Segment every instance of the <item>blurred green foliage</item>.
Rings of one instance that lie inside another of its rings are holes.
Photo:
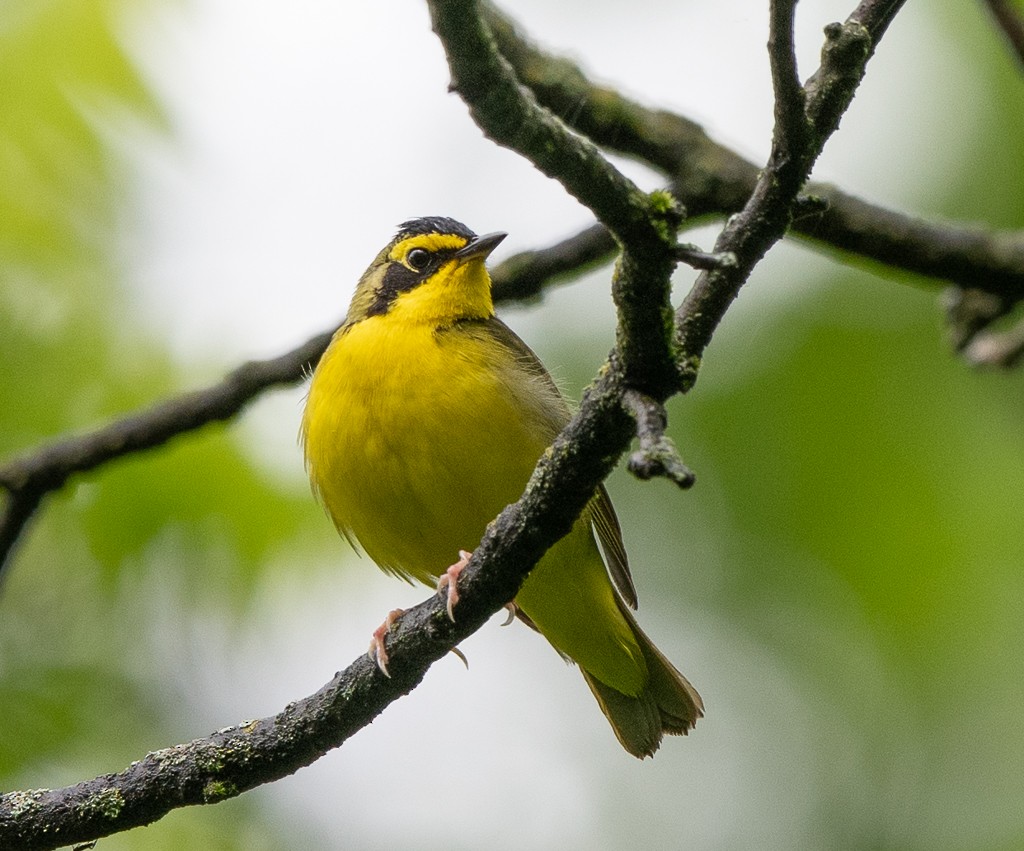
[[[156,569],[178,571],[174,585],[229,613],[250,595],[253,578],[308,512],[308,495],[289,492],[254,470],[235,436],[212,427],[188,440],[111,466],[104,474],[73,482],[65,492],[49,499],[25,539],[0,601],[0,787],[54,785],[121,768],[148,750],[172,744],[182,732],[174,685],[161,681],[140,638],[150,614],[128,606],[132,574]],[[21,0],[0,7],[0,455],[7,458],[62,435],[82,431],[170,394],[187,382],[164,353],[134,327],[117,251],[119,218],[131,203],[132,174],[108,144],[113,120],[130,117],[164,131],[162,118],[118,36],[123,14],[146,5],[146,0]],[[283,848],[250,801],[240,800],[223,807],[176,814],[160,832],[139,832],[103,842],[109,848]],[[176,536],[181,545],[172,563],[154,556],[154,541]]]
[[[882,847],[901,847],[897,837],[914,836],[913,847],[934,847],[941,834],[950,847],[987,847],[974,842],[987,830],[1008,831],[1024,846],[1024,825],[1014,805],[1021,792],[1024,737],[1014,715],[1024,700],[1024,623],[1019,616],[1024,595],[1024,539],[1014,531],[1020,518],[1024,461],[1022,378],[973,374],[947,354],[936,331],[934,299],[844,274],[773,322],[770,334],[783,343],[740,381],[716,392],[713,357],[702,380],[708,393],[686,411],[692,419],[677,437],[699,470],[707,470],[713,504],[728,512],[727,563],[707,604],[783,663],[800,685],[810,709],[846,741],[852,736],[874,783],[879,806],[872,816]],[[848,847],[850,787],[839,787],[821,801],[825,826],[839,827],[830,847]],[[950,824],[951,807],[975,797],[998,811],[979,819],[960,813]],[[825,774],[841,746],[833,744],[815,752]],[[737,336],[727,335],[721,356],[746,348]]]

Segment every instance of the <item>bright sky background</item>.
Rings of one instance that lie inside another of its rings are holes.
[[[169,111],[174,137],[166,144],[147,149],[142,237],[133,244],[149,314],[187,359],[277,352],[342,315],[356,279],[399,222],[414,215],[443,214],[462,219],[479,233],[501,229],[511,233],[498,257],[570,234],[591,220],[587,211],[518,156],[484,141],[457,96],[446,94],[447,66],[422,2],[337,3],[326,0],[296,0],[285,15],[278,4],[235,0],[194,0],[168,6],[157,20],[140,20],[133,34],[140,60]],[[713,3],[633,2],[626,32],[616,3],[518,1],[504,5],[544,45],[577,58],[590,73],[646,103],[677,109],[759,163],[766,156],[771,124],[764,4],[741,0]],[[970,116],[960,113],[953,127],[942,109],[958,88],[970,87],[970,72],[934,40],[941,38],[927,14],[911,3],[893,27],[836,139],[830,144],[817,173],[891,203],[913,196],[917,172],[904,167],[919,139],[942,135],[943,145],[927,151],[936,170],[958,154],[958,133],[968,132]],[[823,24],[843,16],[849,1],[800,3],[799,55],[805,75],[816,66]],[[936,85],[934,64],[925,59],[941,53],[948,78]]]

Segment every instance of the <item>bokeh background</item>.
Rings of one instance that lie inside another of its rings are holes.
[[[616,473],[610,483],[638,580],[643,625],[704,694],[708,715],[687,740],[668,740],[654,761],[636,762],[620,749],[579,676],[526,629],[489,626],[465,643],[469,672],[453,657],[436,665],[422,686],[343,747],[292,777],[219,806],[176,812],[151,827],[101,841],[102,849],[851,848],[1024,849],[1024,409],[1024,375],[972,372],[947,351],[935,285],[788,242],[768,255],[715,338],[694,393],[671,404],[672,433],[700,480],[690,493]],[[0,9],[0,453],[4,458],[214,379],[245,359],[280,353],[340,320],[356,278],[402,219],[438,213],[511,234],[498,256],[551,243],[590,222],[589,214],[521,159],[486,142],[447,87],[445,60],[420,2],[338,3],[325,0],[7,0]],[[140,755],[279,708],[316,689],[361,652],[387,609],[420,601],[426,591],[397,584],[349,551],[309,496],[295,439],[303,389],[266,395],[240,418],[79,478],[44,505],[0,590],[0,788],[52,787],[121,768]],[[976,2],[911,3],[893,26],[815,176],[903,210],[1006,227],[1023,224],[1024,79]],[[503,5],[537,38],[638,99],[695,117],[717,138],[761,162],[771,134],[765,3],[509,1]],[[504,315],[572,393],[577,396],[611,347],[613,323],[606,268]],[[801,3],[798,34],[804,74],[815,68],[821,28],[853,4]],[[653,189],[660,179],[629,163],[628,173]],[[715,228],[704,226],[688,237],[710,246]],[[694,277],[679,271],[677,298]]]

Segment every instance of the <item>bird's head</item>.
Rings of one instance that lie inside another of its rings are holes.
[[[458,221],[443,217],[423,217],[404,222],[395,237],[377,256],[359,281],[344,325],[350,326],[367,318],[384,315],[411,323],[433,323],[435,327],[447,327],[462,319],[482,319],[493,315],[493,303],[485,260],[507,234],[500,232],[479,236]]]

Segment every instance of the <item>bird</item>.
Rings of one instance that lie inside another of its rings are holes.
[[[406,220],[360,278],[346,316],[313,371],[302,417],[300,440],[312,489],[343,537],[387,573],[447,590],[449,615],[457,616],[457,576],[471,554],[459,546],[475,546],[499,511],[519,498],[539,458],[571,417],[571,409],[540,359],[495,313],[486,259],[507,234],[499,232],[479,236],[454,218],[431,216]],[[602,484],[568,534],[548,550],[528,576],[509,608],[524,622],[545,637],[564,658],[577,664],[624,749],[640,759],[655,754],[665,734],[687,734],[704,712],[700,695],[639,627],[632,611],[638,603],[616,514]],[[401,610],[395,610],[374,634],[369,654],[387,674],[386,632]]]

